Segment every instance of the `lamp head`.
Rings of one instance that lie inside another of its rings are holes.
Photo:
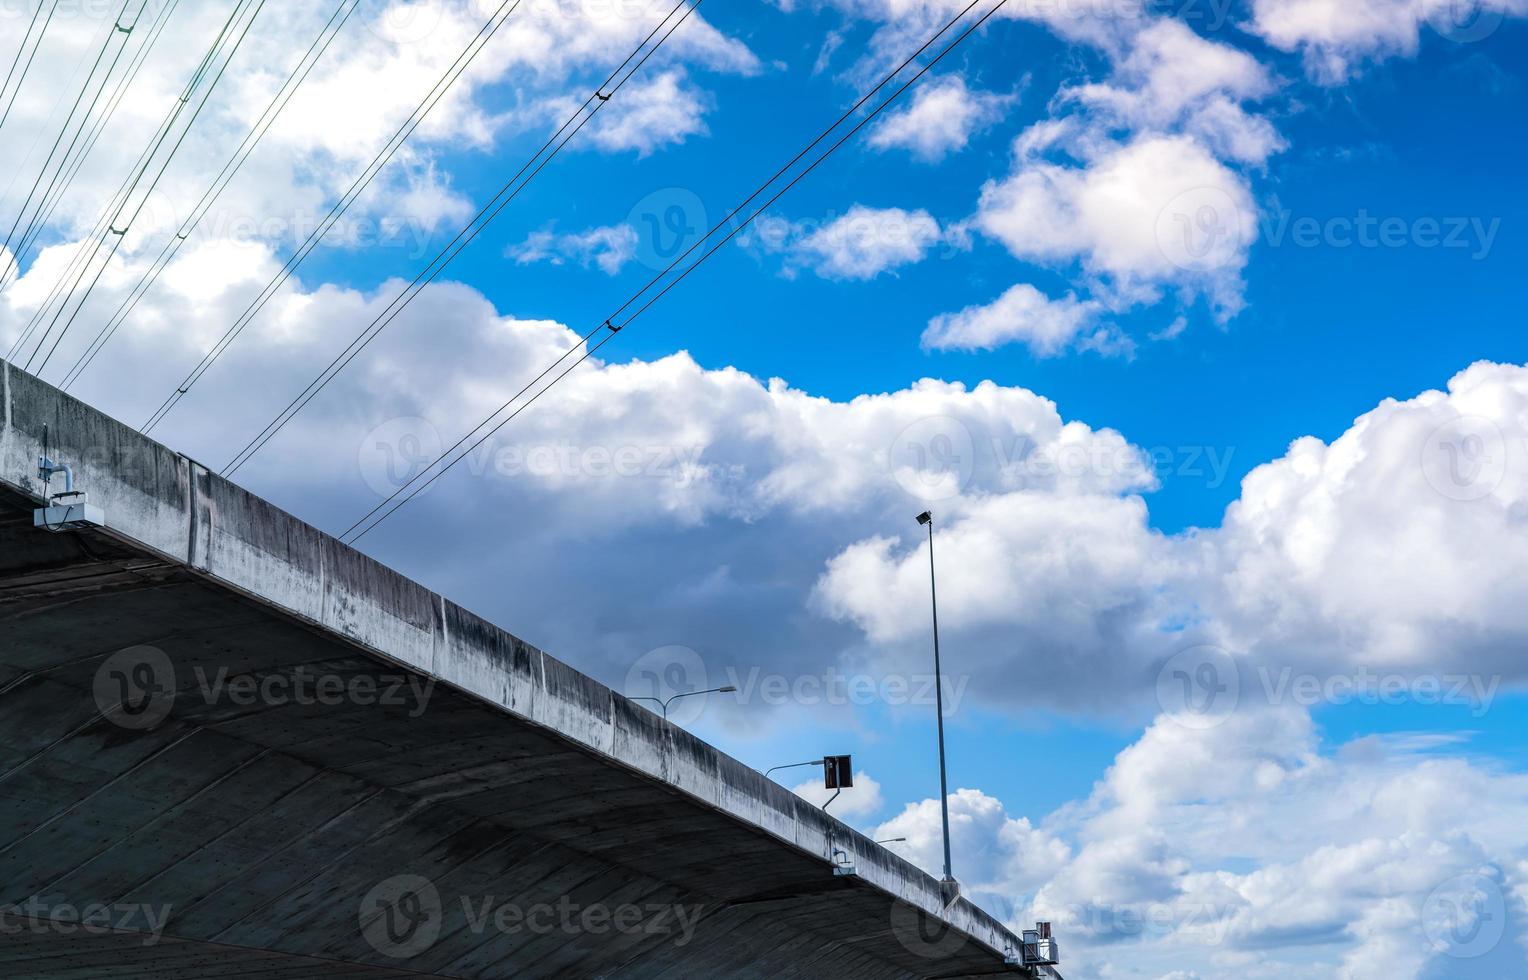
[[[718,689],[718,693],[734,693],[739,689],[734,685],[727,685]]]

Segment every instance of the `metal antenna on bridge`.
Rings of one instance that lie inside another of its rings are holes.
[[[42,484],[43,507],[34,509],[34,526],[54,532],[59,532],[88,527],[100,527],[105,525],[105,516],[101,508],[88,503],[87,494],[76,489],[73,469],[69,465],[55,462],[50,455],[49,425],[44,423],[42,441],[42,453],[38,458],[38,477]],[[52,478],[61,473],[65,476],[65,487],[63,493],[52,493]]]

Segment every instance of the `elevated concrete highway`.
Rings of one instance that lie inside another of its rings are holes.
[[[943,906],[937,881],[754,771],[577,671],[143,436],[7,364],[0,435],[0,975],[7,978],[608,977],[912,978],[1037,975],[1003,963],[1018,937],[965,899]],[[36,473],[46,425],[54,458],[69,465],[108,526],[62,532],[32,526],[47,491]],[[836,849],[858,874],[834,875]]]

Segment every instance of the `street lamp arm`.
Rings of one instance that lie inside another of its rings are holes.
[[[726,685],[721,687],[700,691],[682,692],[665,699],[653,696],[635,696],[627,695],[627,699],[633,701],[649,701],[659,705],[664,719],[667,720],[667,710],[672,701],[685,697],[704,694],[717,693],[731,693],[737,691],[736,685]]]
[[[733,685],[724,686],[700,691],[684,692],[678,693],[672,696],[663,702],[666,710],[667,705],[680,698],[713,693],[732,693],[738,689]]]
[[[824,760],[819,759],[805,762],[775,766],[767,770],[764,774],[767,778],[774,772],[783,769],[807,766],[812,765],[824,765]]]
[[[635,696],[628,699],[638,701],[650,701],[659,705],[663,719],[667,722],[667,717],[668,701],[652,696]]]

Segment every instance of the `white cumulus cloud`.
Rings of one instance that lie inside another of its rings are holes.
[[[747,242],[755,242],[765,252],[785,254],[787,274],[805,267],[825,279],[865,280],[923,260],[937,246],[943,243],[964,248],[964,234],[956,229],[944,229],[928,211],[922,209],[878,208],[856,204],[842,214],[817,223],[765,216]]]
[[[976,790],[962,789],[950,797],[954,866],[967,894],[1023,929],[1037,920],[1052,920],[1061,945],[1064,971],[1086,976],[1155,976],[1162,980],[1225,976],[1310,977],[1319,980],[1414,980],[1442,975],[1483,979],[1521,975],[1524,869],[1517,825],[1528,816],[1528,776],[1502,773],[1460,757],[1413,751],[1400,741],[1368,738],[1326,746],[1306,711],[1264,708],[1239,712],[1212,730],[1195,730],[1162,716],[1118,756],[1088,796],[1033,822]],[[877,829],[878,837],[895,831],[919,842],[907,856],[934,875],[941,872],[942,852],[937,800],[923,800]]]
[[[1241,273],[1256,232],[1256,207],[1245,179],[1216,158],[1203,144],[1189,136],[1142,135],[1125,144],[1103,144],[1080,167],[1025,155],[1025,143],[1013,175],[984,186],[976,219],[976,227],[1004,244],[1017,258],[1053,265],[1075,263],[1103,289],[1120,297],[1154,302],[1166,288],[1207,295],[1222,319],[1232,316],[1244,306]]]
[[[1446,41],[1467,43],[1484,39],[1500,27],[1505,18],[1528,16],[1528,3],[1523,0],[1253,0],[1250,30],[1278,49],[1302,52],[1309,75],[1321,82],[1334,85],[1347,80],[1365,63],[1389,57],[1415,55],[1425,34],[1432,34]]]
[[[1054,356],[1075,343],[1105,350],[1118,350],[1121,346],[1108,329],[1097,326],[1101,305],[1091,301],[1080,301],[1073,295],[1051,299],[1029,284],[1015,284],[990,304],[970,306],[954,313],[940,315],[931,320],[922,337],[923,347],[930,349],[990,350],[1014,342],[1024,342],[1039,356]]]
[[[825,788],[821,777],[799,783],[793,787],[792,791],[815,806],[821,807],[832,800],[829,810],[834,816],[856,825],[864,818],[873,816],[885,805],[880,783],[861,770],[854,774],[854,785],[840,791]]]
[[[587,267],[592,264],[609,275],[614,275],[635,257],[639,239],[636,231],[627,224],[589,228],[581,232],[559,233],[546,229],[533,233],[522,242],[510,248],[506,254],[521,264],[533,264],[539,262],[558,264],[571,260]]]
[[[972,136],[1000,119],[1005,109],[1013,100],[1008,96],[971,90],[960,75],[952,75],[922,82],[909,107],[889,114],[871,133],[868,139],[870,145],[879,149],[904,148],[925,162],[936,162],[951,153],[964,149]]]

